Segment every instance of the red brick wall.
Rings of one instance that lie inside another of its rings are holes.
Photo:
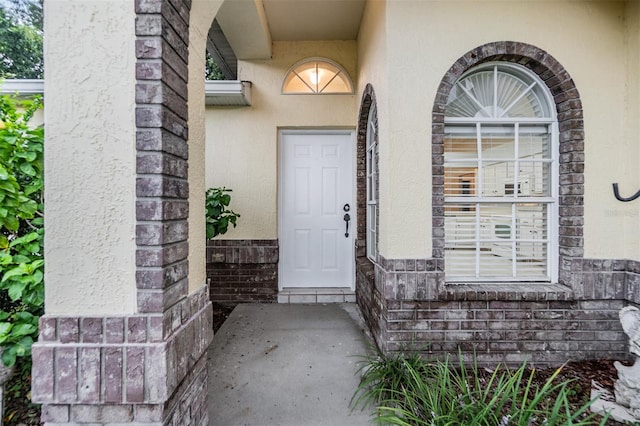
[[[278,289],[278,269],[279,249],[277,240],[216,240],[207,241],[207,280],[212,302],[276,302]]]

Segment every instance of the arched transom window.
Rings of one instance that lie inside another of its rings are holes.
[[[310,58],[297,63],[287,72],[282,87],[282,93],[289,94],[353,94],[353,85],[349,76],[342,66],[336,63],[327,59],[321,58]]]
[[[451,89],[445,113],[444,167],[445,217],[445,275],[448,282],[552,281],[556,279],[557,237],[557,122],[550,94],[542,82],[525,68],[512,63],[490,63],[476,67],[461,76]]]

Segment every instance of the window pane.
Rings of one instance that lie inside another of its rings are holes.
[[[351,91],[349,82],[347,78],[342,74],[340,73],[335,75],[333,79],[327,82],[325,87],[321,89],[321,93],[350,93]]]
[[[512,277],[513,273],[513,254],[514,234],[512,228],[512,204],[482,204],[479,206],[481,219],[480,248],[481,252],[480,275],[484,277]]]
[[[516,270],[518,276],[543,279],[547,278],[547,244],[540,242],[521,242],[517,244]]]
[[[543,204],[538,205],[522,204],[518,204],[516,207],[517,226],[516,233],[517,240],[547,240],[547,206]]]
[[[480,252],[480,276],[483,277],[510,278],[513,276],[512,243],[492,243]]]
[[[476,257],[475,250],[464,247],[459,247],[453,246],[445,249],[445,274],[449,277],[476,277]]]
[[[367,218],[366,216],[367,224],[367,256],[375,261],[375,254],[376,232],[376,205],[371,205],[371,204],[367,206]]]
[[[453,131],[446,134],[444,143],[445,169],[445,196],[452,197],[477,196],[477,160],[478,156],[477,149],[476,127],[475,126],[459,126]]]
[[[444,145],[444,149],[445,161],[466,160],[474,160],[478,158],[477,149],[477,144],[476,127],[475,126],[458,127],[453,131],[445,134]]]
[[[477,238],[476,227],[475,208],[475,204],[455,204],[445,206],[445,241],[455,243],[456,247],[466,246],[475,247],[475,242]]]
[[[519,131],[519,158],[524,159],[551,159],[550,136],[548,132],[547,126],[540,126],[536,127],[532,126],[520,126]]]
[[[515,139],[514,126],[509,124],[504,125],[483,125],[481,128],[481,134],[482,140],[481,144],[482,148],[482,158],[486,160],[493,159],[515,159]]]
[[[297,74],[295,72],[291,72],[286,78],[284,84],[284,93],[314,93],[313,88],[307,83]]]
[[[546,197],[551,196],[550,173],[551,164],[547,162],[537,162],[521,161],[519,164],[519,176],[521,196],[539,196]]]
[[[474,166],[463,166],[462,164],[445,164],[445,196],[451,197],[477,196],[476,186],[477,168]]]
[[[489,197],[502,197],[506,196],[511,197],[513,196],[514,180],[514,175],[515,161],[496,161],[490,160],[482,162],[483,172],[482,196]]]

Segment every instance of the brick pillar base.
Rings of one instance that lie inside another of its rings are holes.
[[[97,423],[106,424],[117,423],[174,424],[205,425],[209,422],[206,401],[208,380],[206,351],[213,337],[211,305],[206,287],[179,302],[163,314],[146,314],[112,317],[63,317],[45,316],[41,318],[39,340],[33,347],[32,400],[42,404],[42,421],[46,423]]]

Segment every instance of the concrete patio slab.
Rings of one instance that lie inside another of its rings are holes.
[[[370,425],[369,411],[350,411],[349,402],[359,382],[356,372],[359,362],[370,347],[362,325],[358,320],[357,306],[352,304],[301,305],[281,304],[242,304],[237,306],[215,336],[209,351],[209,416],[211,425]]]

